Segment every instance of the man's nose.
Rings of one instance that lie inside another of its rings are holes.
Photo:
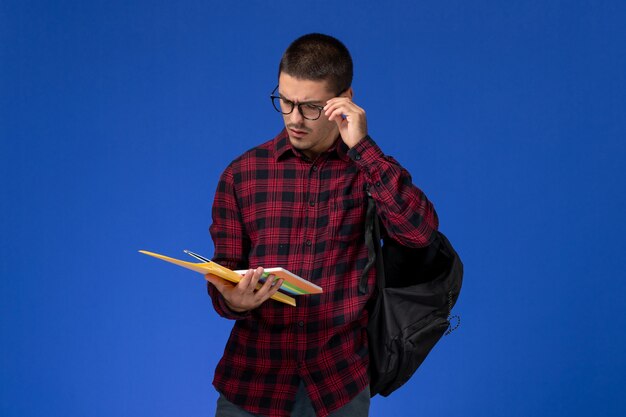
[[[295,124],[299,124],[303,123],[304,119],[304,118],[300,110],[299,106],[295,105],[293,110],[289,116],[290,116],[291,122]]]

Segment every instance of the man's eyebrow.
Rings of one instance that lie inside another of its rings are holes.
[[[310,100],[308,101],[298,102],[298,104],[303,105],[313,104],[314,105],[321,105],[326,104],[321,100]],[[294,101],[286,97],[280,93],[279,92],[279,96],[284,100],[292,103],[296,103]]]

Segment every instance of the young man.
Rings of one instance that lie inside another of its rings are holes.
[[[393,158],[386,156],[368,134],[365,111],[352,101],[352,60],[346,47],[336,39],[322,34],[308,34],[294,41],[285,52],[279,66],[278,85],[272,96],[275,109],[283,115],[285,129],[273,139],[241,155],[228,166],[220,178],[212,210],[213,220],[210,230],[215,246],[214,261],[232,269],[250,269],[238,285],[234,286],[216,277],[208,276],[210,293],[216,312],[236,321],[223,356],[216,369],[214,384],[220,394],[217,416],[327,416],[367,416],[369,409],[367,327],[368,316],[365,308],[375,284],[375,271],[369,271],[369,294],[358,294],[359,279],[368,258],[364,237],[365,212],[368,190],[376,201],[378,213],[389,237],[408,247],[428,246],[439,223],[434,209],[423,193],[413,185],[409,174]],[[279,288],[269,280],[256,292],[255,288],[264,267],[281,266],[321,286],[324,294],[298,297],[296,308],[269,299]]]

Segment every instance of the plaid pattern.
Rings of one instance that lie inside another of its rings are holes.
[[[222,316],[236,320],[224,353],[215,371],[214,386],[230,401],[255,414],[271,416],[289,416],[300,380],[304,382],[317,414],[324,416],[346,404],[368,385],[367,314],[364,307],[372,294],[358,295],[359,277],[367,261],[367,250],[364,243],[364,222],[368,188],[376,201],[381,218],[391,237],[408,246],[419,247],[428,245],[438,222],[434,209],[421,191],[414,186],[408,173],[392,158],[385,156],[371,138],[367,137],[351,150],[340,140],[313,162],[291,147],[285,130],[275,138],[245,153],[230,164],[220,178],[212,211],[213,221],[210,230],[215,246],[214,261],[232,269],[281,266],[321,286],[324,294],[297,297],[296,308],[270,300],[255,310],[239,315],[226,308],[223,298],[211,284],[208,288],[216,311]],[[371,270],[369,289],[374,289],[375,271]]]

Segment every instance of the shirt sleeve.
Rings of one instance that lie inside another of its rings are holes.
[[[213,261],[230,269],[248,269],[247,259],[250,243],[244,228],[240,210],[235,193],[234,178],[231,165],[224,172],[219,180],[212,208],[212,223],[209,229],[215,248]],[[247,317],[250,313],[237,313],[229,309],[221,293],[211,284],[207,282],[207,288],[216,312],[221,316],[230,319],[239,319]]]
[[[432,204],[420,189],[413,185],[411,175],[394,158],[385,155],[371,137],[367,136],[348,151],[348,155],[366,176],[369,184],[369,191],[376,202],[378,214],[389,236],[404,246],[411,247],[426,247],[435,239],[438,226],[438,217]]]

